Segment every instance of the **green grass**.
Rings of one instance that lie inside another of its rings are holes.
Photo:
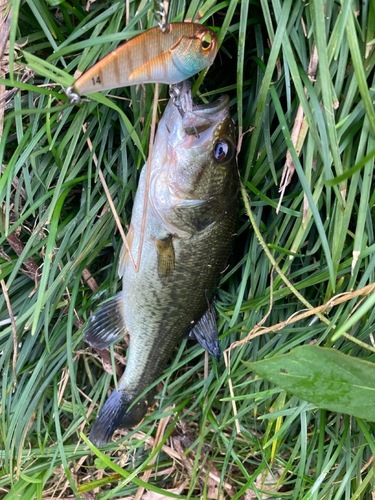
[[[122,288],[117,273],[121,242],[93,161],[94,151],[124,226],[129,223],[140,170],[147,156],[154,86],[115,90],[79,107],[68,106],[62,87],[73,83],[75,70],[84,71],[119,44],[154,24],[151,2],[131,0],[129,25],[125,26],[125,4],[113,0],[92,3],[88,13],[84,1],[13,0],[8,70],[0,82],[6,88],[5,119],[0,145],[1,166],[0,189],[3,222],[0,226],[0,278],[6,283],[17,330],[17,384],[15,390],[13,368],[14,347],[12,328],[4,295],[0,295],[1,404],[0,409],[0,499],[69,498],[94,488],[98,500],[133,496],[143,483],[143,472],[153,470],[148,482],[151,492],[174,488],[188,477],[189,482],[179,497],[213,497],[207,466],[215,465],[217,478],[216,499],[222,492],[225,498],[262,498],[262,490],[271,488],[271,498],[316,500],[369,499],[374,488],[375,423],[319,408],[282,389],[255,374],[247,363],[286,354],[293,348],[313,343],[338,350],[343,354],[373,362],[375,314],[372,296],[360,303],[355,297],[327,310],[323,316],[305,318],[278,330],[276,326],[298,311],[322,305],[337,295],[375,283],[374,190],[375,118],[374,110],[375,8],[371,1],[295,0],[170,1],[170,20],[181,20],[203,13],[203,22],[217,30],[221,47],[214,66],[195,79],[196,102],[205,102],[224,92],[230,94],[232,115],[243,134],[239,162],[242,183],[237,236],[229,267],[222,278],[216,305],[223,350],[243,338],[269,313],[263,326],[275,328],[230,351],[230,370],[209,360],[205,379],[203,348],[191,341],[183,341],[163,373],[159,403],[140,426],[126,436],[117,432],[115,441],[100,451],[86,444],[88,432],[114,381],[82,339],[82,326],[95,308]],[[296,169],[277,215],[278,189],[288,148]],[[303,107],[307,130],[296,151],[290,140],[299,104]],[[163,412],[171,405],[175,407],[156,451],[151,448]],[[316,77],[309,80],[307,72],[315,44],[319,61]],[[126,354],[123,343],[111,350],[112,367]],[[185,467],[170,454],[180,446],[186,452]],[[168,98],[167,86],[161,86],[160,99]],[[39,282],[35,282],[35,267],[40,268]],[[159,117],[165,104],[160,102]],[[89,275],[99,287],[96,291]]]

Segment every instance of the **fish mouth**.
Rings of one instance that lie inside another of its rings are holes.
[[[230,99],[228,95],[223,95],[218,98],[214,101],[210,103],[198,104],[193,104],[191,92],[191,84],[190,80],[185,80],[175,86],[177,93],[184,102],[183,108],[184,108],[183,112],[191,112],[201,114],[213,114],[221,111],[229,105]]]
[[[189,80],[186,80],[176,86],[181,100],[181,104],[179,111],[182,118],[182,127],[187,135],[194,135],[199,138],[199,134],[216,124],[220,123],[229,116],[229,107],[230,99],[228,95],[224,95],[210,103],[197,105],[193,103],[191,91],[191,84]]]
[[[205,104],[193,105],[193,111],[194,113],[205,114],[214,114],[219,112],[229,106],[230,99],[228,95],[223,95],[211,103]]]

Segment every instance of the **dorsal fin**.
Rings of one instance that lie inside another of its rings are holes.
[[[84,340],[89,344],[96,349],[101,350],[108,348],[112,344],[116,343],[124,337],[126,333],[126,327],[124,317],[124,309],[121,292],[111,300],[101,305],[97,311],[90,317],[85,327],[84,334]]]
[[[190,332],[190,336],[194,335],[198,341],[216,360],[219,363],[221,355],[221,350],[217,327],[216,320],[216,312],[213,304],[211,304],[206,312],[199,321]]]

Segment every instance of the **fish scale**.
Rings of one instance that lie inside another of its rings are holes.
[[[135,400],[160,377],[167,362],[178,344],[191,332],[218,361],[220,354],[220,348],[215,317],[212,303],[220,274],[224,269],[231,249],[236,223],[238,181],[235,162],[235,145],[234,126],[229,114],[229,99],[226,95],[209,105],[193,106],[190,84],[184,81],[180,86],[181,100],[184,111],[183,119],[171,99],[160,122],[154,143],[150,183],[150,187],[141,263],[138,273],[134,272],[130,259],[124,248],[120,257],[119,275],[123,280],[123,291],[110,302],[104,304],[89,322],[85,334],[86,341],[95,347],[106,347],[118,341],[128,331],[130,342],[126,369],[118,384],[118,391],[114,390],[99,414],[90,433],[90,440],[98,446],[103,446],[110,440],[116,428],[134,426],[144,417],[155,393],[154,387],[134,404]],[[134,204],[128,238],[133,260],[137,260],[141,230],[147,166],[142,171]],[[199,132],[195,137],[185,131],[195,126]],[[108,313],[108,331],[103,330],[103,319]],[[223,150],[228,152],[219,162],[216,157],[222,158]]]
[[[183,239],[175,239],[175,266],[172,283],[162,285],[157,277],[157,261],[155,247],[150,235],[154,233],[150,224],[146,230],[143,251],[142,264],[138,274],[133,273],[128,267],[129,272],[124,275],[124,315],[130,319],[127,323],[131,341],[129,363],[147,365],[155,356],[156,346],[163,338],[162,347],[158,351],[158,357],[163,357],[162,366],[166,362],[172,350],[188,333],[207,310],[207,301],[211,302],[218,281],[218,270],[224,270],[232,240],[227,236],[234,234],[235,216],[232,210],[216,225],[209,228],[199,238]],[[149,366],[146,372],[142,369],[132,372],[130,366],[133,377],[125,378],[119,385],[120,390],[146,389],[150,383],[160,376],[159,367]],[[148,348],[143,340],[147,337],[153,339]],[[160,336],[145,335],[145,332],[160,332]],[[144,310],[152,311],[152,316],[144,316]],[[132,247],[139,242],[134,238]]]

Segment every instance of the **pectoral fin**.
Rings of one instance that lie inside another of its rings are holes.
[[[111,300],[101,305],[99,309],[90,317],[85,327],[84,340],[89,344],[96,349],[101,350],[108,348],[111,345],[116,343],[124,337],[126,333],[126,329],[123,311],[123,305],[121,296],[121,292]]]
[[[211,304],[209,309],[203,316],[190,332],[190,336],[194,335],[198,341],[216,360],[219,363],[221,355],[221,350],[217,327],[216,320],[216,315],[214,306]]]
[[[168,237],[162,240],[154,239],[155,245],[156,245],[158,264],[158,275],[161,280],[165,285],[171,282],[175,266],[175,254],[173,244],[173,236],[169,235]]]

